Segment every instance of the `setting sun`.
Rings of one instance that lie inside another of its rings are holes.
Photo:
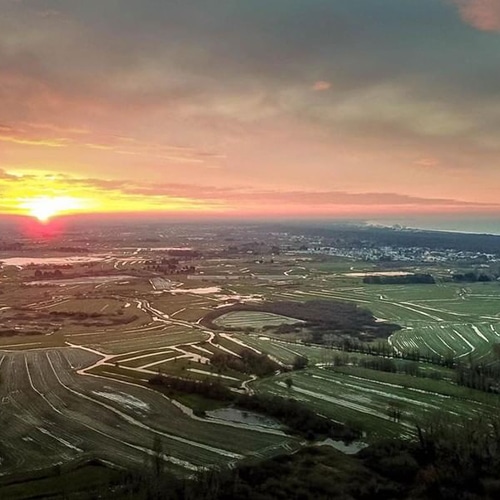
[[[28,214],[34,217],[44,223],[49,221],[49,219],[57,215],[70,212],[82,208],[82,203],[79,199],[71,197],[54,197],[43,196],[25,200],[21,205],[23,209],[27,210]]]

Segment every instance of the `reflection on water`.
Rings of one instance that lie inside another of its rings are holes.
[[[328,438],[323,441],[316,443],[317,445],[322,446],[331,446],[337,450],[349,455],[352,455],[357,453],[369,445],[360,441],[355,441],[351,443],[347,444],[342,441],[337,441],[330,439],[332,438]]]
[[[206,412],[207,416],[222,420],[269,428],[278,429],[282,427],[280,423],[270,418],[260,414],[252,412],[241,410],[234,408],[224,408]]]

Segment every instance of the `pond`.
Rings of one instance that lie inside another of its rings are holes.
[[[232,422],[241,423],[245,424],[275,429],[281,429],[282,425],[278,421],[260,414],[248,411],[236,409],[237,408],[223,408],[206,412],[206,416]]]
[[[321,446],[328,446],[332,447],[341,452],[349,455],[353,455],[357,453],[368,446],[368,444],[360,441],[355,441],[350,443],[346,443],[342,441],[338,441],[328,438],[324,440],[316,443],[316,445]]]

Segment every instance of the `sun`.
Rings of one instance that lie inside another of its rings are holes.
[[[21,206],[30,216],[34,217],[43,223],[47,223],[52,217],[81,208],[81,201],[77,198],[66,196],[53,197],[45,196],[41,196],[24,200]]]

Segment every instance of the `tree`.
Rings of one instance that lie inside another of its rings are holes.
[[[387,410],[387,414],[391,420],[395,422],[395,423],[399,423],[401,420],[402,414],[403,412],[400,406],[394,403],[392,403],[388,406]]]
[[[293,366],[293,370],[300,370],[305,368],[308,366],[309,360],[306,356],[296,356],[293,363],[292,368]]]
[[[163,470],[163,447],[162,443],[161,438],[158,434],[155,434],[153,444],[153,467],[154,473],[156,478],[160,478],[162,474]]]

